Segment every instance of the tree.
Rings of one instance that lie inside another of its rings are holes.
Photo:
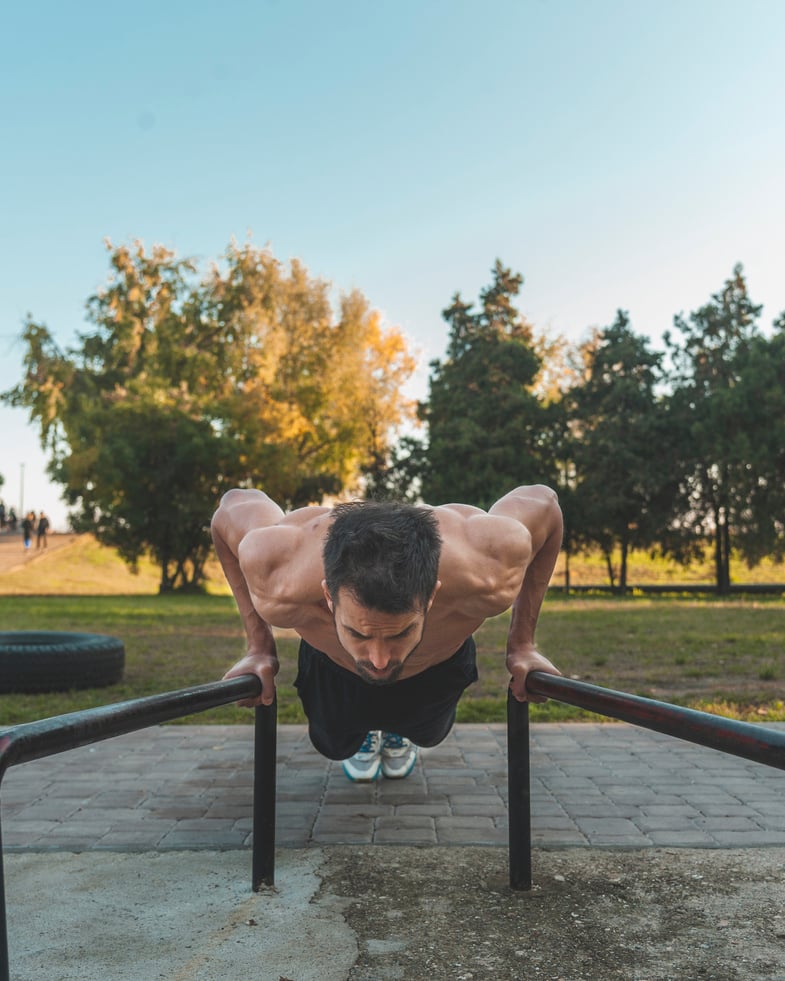
[[[669,465],[668,429],[657,395],[657,387],[662,378],[662,355],[650,350],[647,338],[633,333],[627,313],[619,310],[613,324],[597,334],[585,349],[585,378],[569,392],[575,473],[576,543],[598,546],[604,555],[611,585],[623,594],[627,587],[627,563],[630,549],[654,547],[670,517],[670,500],[677,482]]]
[[[226,251],[224,271],[216,266],[202,295],[204,308],[199,315],[225,330],[221,417],[249,463],[246,480],[264,486],[274,498],[290,506],[306,505],[354,484],[370,460],[390,443],[391,431],[414,412],[400,391],[416,365],[399,330],[382,328],[381,319],[358,290],[340,297],[337,319],[329,302],[329,283],[311,279],[299,261],[292,262],[289,276],[269,252],[233,245]]]
[[[497,260],[494,266],[492,283],[480,293],[481,308],[476,312],[457,293],[443,315],[450,328],[445,361],[432,361],[428,402],[421,407],[421,418],[428,424],[428,439],[422,481],[423,497],[433,504],[456,500],[486,508],[512,487],[520,483],[553,482],[556,467],[546,439],[547,421],[544,401],[533,391],[542,365],[535,349],[532,328],[513,304],[524,280]]]
[[[741,423],[737,436],[740,454],[747,463],[738,470],[740,485],[738,495],[743,503],[735,529],[734,543],[741,556],[751,568],[766,556],[781,561],[785,558],[785,312],[773,323],[774,333],[769,337],[755,335],[735,354],[734,363],[736,382],[728,393],[731,411]]]
[[[740,367],[758,330],[756,321],[762,309],[750,300],[740,263],[720,292],[712,296],[710,302],[685,318],[681,315],[674,318],[674,324],[681,335],[681,345],[667,333],[666,339],[674,364],[674,389],[671,401],[674,428],[683,432],[682,447],[685,468],[678,501],[685,535],[713,539],[716,589],[721,594],[730,589],[730,559],[734,536],[742,538],[749,519],[750,440],[755,438],[755,419],[739,395]]]
[[[26,346],[24,381],[2,397],[11,404],[28,408],[51,458],[50,471],[64,485],[66,498],[77,510],[74,524],[117,548],[133,566],[143,552],[150,552],[161,565],[161,591],[200,583],[209,544],[209,518],[222,491],[230,486],[261,486],[286,506],[305,505],[354,485],[370,459],[386,450],[395,427],[413,411],[399,392],[415,365],[399,330],[385,327],[359,290],[340,296],[334,312],[328,282],[311,278],[300,262],[293,261],[287,272],[268,250],[232,243],[201,281],[195,264],[157,245],[148,254],[140,242],[131,248],[109,244],[110,280],[87,303],[89,330],[74,349],[61,352],[47,328],[28,317],[23,335]]]
[[[421,500],[422,481],[427,469],[426,445],[418,435],[406,435],[385,452],[377,454],[372,461],[365,475],[365,495],[366,499],[407,501],[414,504]]]
[[[94,453],[88,458],[74,453],[60,463],[59,478],[66,487],[66,501],[81,508],[74,523],[77,530],[91,531],[105,544],[116,547],[122,558],[135,570],[142,554],[149,553],[161,570],[160,589],[162,593],[177,588],[196,588],[202,581],[212,545],[206,526],[205,502],[216,502],[231,485],[227,477],[235,463],[235,447],[230,439],[214,431],[209,420],[193,418],[175,407],[126,401],[104,411],[103,417],[95,423],[101,434]],[[77,470],[90,460],[87,472]]]

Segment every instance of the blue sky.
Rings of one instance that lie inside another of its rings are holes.
[[[339,291],[359,287],[390,323],[401,326],[422,359],[413,394],[426,394],[428,360],[442,355],[447,334],[440,313],[456,290],[472,300],[486,283],[496,256],[526,277],[519,305],[535,326],[579,340],[590,327],[611,324],[617,308],[629,310],[633,328],[658,341],[676,314],[703,305],[741,260],[765,328],[785,309],[785,58],[785,2],[522,0],[355,2],[160,2],[58,4],[46,1],[4,10],[0,49],[0,269],[0,390],[21,378],[20,330],[26,312],[46,323],[64,347],[84,328],[84,302],[108,275],[103,240],[159,242],[205,261],[219,256],[232,236],[266,245],[282,260],[296,256]],[[36,434],[23,413],[0,407],[5,502],[27,508],[46,509],[62,526],[66,511],[46,477]]]

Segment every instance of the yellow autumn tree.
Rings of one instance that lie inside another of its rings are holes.
[[[394,437],[396,427],[414,413],[401,391],[416,365],[400,329],[386,325],[359,290],[335,297],[330,283],[310,276],[302,262],[280,263],[270,250],[233,242],[201,278],[196,264],[158,245],[148,252],[139,241],[130,247],[108,244],[110,272],[106,283],[87,302],[88,329],[71,350],[61,350],[46,326],[28,318],[22,335],[26,346],[24,379],[2,397],[10,404],[27,408],[50,455],[50,475],[62,484],[76,526],[115,546],[133,566],[143,552],[150,552],[162,566],[161,590],[198,584],[209,549],[209,518],[222,492],[230,486],[261,486],[284,506],[299,506],[356,488],[363,470]]]
[[[382,444],[386,448],[399,424],[413,416],[414,406],[401,394],[404,386],[416,364],[399,329],[383,325],[379,314],[358,289],[338,297],[334,306],[329,282],[312,277],[297,259],[286,268],[267,250],[231,243],[221,264],[216,264],[205,289],[211,321],[223,324],[231,337],[222,389],[227,408],[223,415],[228,431],[241,447],[247,467],[245,482],[265,488],[273,497],[292,506],[304,505],[355,487],[362,472]]]

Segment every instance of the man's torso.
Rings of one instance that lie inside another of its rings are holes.
[[[488,617],[507,610],[518,592],[525,568],[530,539],[526,528],[508,519],[489,519],[485,512],[459,505],[435,509],[443,540],[439,577],[442,584],[427,616],[422,641],[406,659],[400,679],[408,678],[450,658],[462,644]],[[321,584],[323,578],[322,547],[331,519],[330,509],[313,507],[289,513],[277,525],[249,532],[242,541],[240,560],[256,612],[271,626],[293,628],[306,642],[352,673],[356,673],[355,662],[339,643],[332,614],[323,595]],[[479,536],[466,535],[468,518],[486,518]]]

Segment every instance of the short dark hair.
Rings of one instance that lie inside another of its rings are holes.
[[[395,501],[362,501],[339,505],[334,509],[332,522],[323,546],[323,556],[326,585],[333,599],[337,603],[339,589],[349,590],[360,604],[370,609],[388,613],[403,613],[419,608],[425,610],[436,586],[442,541],[433,510]]]

